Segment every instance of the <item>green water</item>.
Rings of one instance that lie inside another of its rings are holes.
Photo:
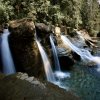
[[[81,100],[100,100],[100,75],[98,78],[95,74],[89,73],[89,72],[86,67],[87,66],[80,66],[80,64],[76,64],[78,65],[75,65],[72,71],[70,72],[71,76],[70,78],[67,78],[63,80],[61,80],[61,84],[63,87],[64,88],[69,91],[70,91],[76,95],[80,97]]]
[[[99,77],[94,74],[90,73],[86,67],[88,66],[84,66],[80,64],[76,64],[73,69],[70,73],[71,73],[71,77],[70,78],[66,78],[66,79],[62,81],[62,84],[65,88],[66,86],[66,89],[73,92],[73,93],[81,98],[81,100],[100,100],[100,75]]]
[[[95,75],[90,74],[92,73],[87,73],[89,72],[83,69],[85,68],[80,68],[83,66],[74,66],[76,67],[71,73],[71,78],[67,79],[66,80],[65,85],[67,83],[68,86],[69,84],[69,90],[73,91],[76,95],[77,95],[83,100],[100,100],[100,78],[95,76]]]
[[[70,73],[71,73],[71,77],[66,79],[63,81],[63,85],[68,88],[69,88],[69,90],[73,92],[75,94],[81,98],[81,100],[100,100],[100,72],[98,73],[94,72],[96,73],[89,72],[91,71],[88,70],[93,68],[87,68],[89,67],[82,65],[85,63],[81,64],[79,63],[75,65],[73,69]],[[100,48],[98,49],[97,47],[96,54],[94,55],[99,55],[100,57]],[[98,46],[100,45],[100,41],[99,40],[99,44]]]

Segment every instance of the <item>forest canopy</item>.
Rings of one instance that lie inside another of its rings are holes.
[[[100,31],[99,26],[100,28],[100,8],[99,3],[95,0],[0,0],[0,22],[1,24],[6,22],[10,20],[12,20],[24,18],[29,17],[29,18],[33,18],[33,20],[37,22],[41,22],[47,24],[52,24],[57,25],[55,24],[63,25],[67,25],[65,26],[76,28],[81,27],[85,28],[91,32],[91,33],[95,33],[96,31]]]

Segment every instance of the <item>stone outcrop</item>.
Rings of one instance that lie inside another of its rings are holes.
[[[38,37],[43,45],[43,46],[47,45],[45,46],[50,45],[49,37],[52,32],[53,34],[53,26],[51,25],[47,25],[43,23],[35,23],[36,32]]]
[[[24,73],[25,74],[21,73],[17,73],[17,74],[6,76],[2,76],[4,75],[0,74],[0,100],[67,100],[65,99],[72,100],[79,100],[79,98],[75,96],[70,92],[68,92],[62,89],[57,86],[47,82],[43,82],[43,83],[41,82],[37,79],[33,77],[28,77],[28,75]]]
[[[30,19],[19,19],[21,20],[10,21],[9,24],[9,29],[11,33],[9,37],[9,42],[10,46],[14,61],[16,68],[17,71],[27,72],[29,75],[33,75],[37,77],[41,77],[45,76],[44,73],[44,71],[41,57],[39,52],[38,49],[37,45],[34,38],[35,30],[35,26],[32,20]]]

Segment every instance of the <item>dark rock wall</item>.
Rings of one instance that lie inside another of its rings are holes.
[[[27,72],[29,75],[33,75],[37,77],[43,77],[44,72],[43,67],[43,66],[40,54],[38,50],[37,44],[36,43],[34,39],[35,28],[34,24],[31,20],[27,19],[21,19],[23,20],[18,20],[10,22],[9,31],[10,29],[11,35],[9,37],[9,42],[10,46],[14,61],[16,68],[17,71]]]

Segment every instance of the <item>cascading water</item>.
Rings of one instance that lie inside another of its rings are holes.
[[[37,38],[36,33],[35,35],[35,39],[39,49],[43,62],[46,75],[48,81],[53,83],[54,81],[55,83],[55,78],[52,70],[51,67],[50,63],[48,59],[47,55],[42,46]]]
[[[4,31],[1,37],[2,41],[1,42],[1,53],[3,65],[3,72],[6,74],[10,74],[15,73],[15,68],[13,60],[11,54],[8,42],[8,36],[10,35],[10,31],[9,33],[8,29],[4,29]]]
[[[91,55],[91,54],[88,50],[82,49],[79,48],[72,44],[68,38],[66,36],[62,35],[61,34],[61,38],[63,42],[66,46],[68,46],[75,52],[79,55],[80,55],[81,59],[84,61],[91,61],[97,63],[98,67],[97,71],[99,71],[100,73],[100,57],[96,57]]]
[[[54,74],[51,68],[51,66],[46,53],[43,48],[37,37],[36,33],[35,35],[35,39],[39,49],[43,62],[46,75],[48,81],[57,85],[62,88],[65,88],[65,86],[61,84],[61,82],[62,84],[61,79],[68,77],[70,77],[70,74],[68,73],[64,73],[60,71],[56,71]]]
[[[50,35],[50,41],[52,48],[54,58],[55,68],[55,74],[54,72],[55,77],[59,80],[60,83],[60,80],[65,78],[70,77],[70,73],[66,72],[62,72],[60,68],[60,66],[58,56],[55,45],[53,39],[52,35]]]
[[[56,49],[55,44],[54,44],[52,35],[50,35],[50,41],[52,48],[54,59],[55,67],[56,71],[60,71],[61,70],[60,67],[59,61]]]

